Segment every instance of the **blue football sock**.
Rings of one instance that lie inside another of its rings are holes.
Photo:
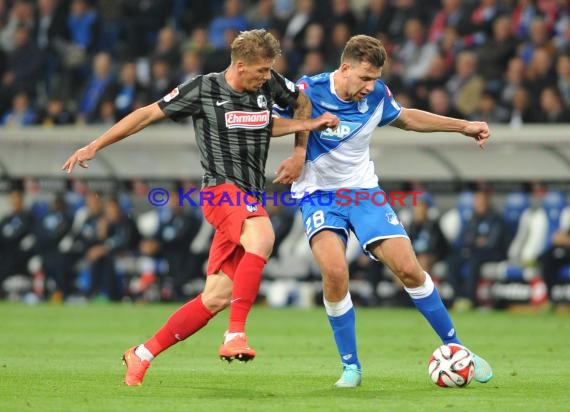
[[[325,301],[325,306],[327,310],[328,318],[333,331],[334,336],[337,347],[342,363],[347,364],[355,364],[361,368],[357,353],[356,343],[355,320],[355,311],[350,298],[350,293],[341,302],[335,303]]]
[[[444,344],[454,343],[461,344],[460,340],[457,337],[455,329],[448,312],[443,303],[437,289],[433,283],[430,276],[426,272],[426,279],[425,284],[417,288],[405,288],[410,295],[414,304],[427,320],[438,335]]]

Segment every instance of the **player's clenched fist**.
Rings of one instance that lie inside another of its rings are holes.
[[[479,121],[473,121],[467,123],[462,133],[467,136],[471,137],[475,139],[478,146],[483,149],[487,141],[490,137],[490,131],[487,123]]]

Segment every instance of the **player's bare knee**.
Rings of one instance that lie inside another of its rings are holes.
[[[396,275],[405,286],[410,288],[422,286],[424,278],[423,270],[419,266],[415,260],[416,259],[408,259],[400,261],[396,264],[394,269]]]
[[[243,245],[245,251],[253,254],[267,258],[271,255],[273,248],[274,243],[274,239],[260,239],[256,242],[251,242]]]
[[[241,236],[240,242],[246,252],[254,254],[268,258],[272,252],[275,241],[275,235],[271,227],[272,226],[266,227],[260,226],[255,232],[249,231]]]
[[[348,278],[348,271],[345,267],[341,266],[329,266],[323,268],[322,273],[325,281],[331,285],[341,285],[346,283]]]
[[[269,257],[272,252],[275,240],[273,232],[265,233],[263,236],[248,242],[245,242],[243,245],[246,252],[255,254],[260,256]]]
[[[258,243],[258,247],[260,251],[260,255],[262,255],[268,257],[271,255],[275,242],[275,236],[272,230],[270,233],[266,234],[264,238],[259,240]]]
[[[348,275],[348,270],[346,266],[344,265],[326,264],[322,269],[323,273],[329,278],[342,279],[346,278]]]

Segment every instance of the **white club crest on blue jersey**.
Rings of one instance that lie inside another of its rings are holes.
[[[387,214],[386,212],[386,218],[389,223],[393,225],[398,225],[400,222],[396,214],[392,212],[388,212]]]
[[[341,140],[349,136],[358,129],[361,125],[361,123],[341,121],[336,129],[327,128],[327,129],[321,132],[321,138],[327,140],[334,140],[336,141]]]
[[[366,113],[369,109],[367,98],[363,98],[362,100],[358,101],[358,111],[361,113]]]

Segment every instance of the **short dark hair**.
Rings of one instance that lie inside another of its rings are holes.
[[[373,37],[365,35],[356,35],[351,37],[345,46],[341,56],[341,63],[348,61],[352,61],[360,63],[363,62],[367,62],[373,66],[381,69],[387,59],[387,53],[381,41]]]
[[[256,30],[243,31],[233,40],[231,47],[231,61],[242,60],[249,62],[261,60],[275,59],[277,57],[281,54],[280,44],[276,38],[268,31],[261,29],[254,29]]]

